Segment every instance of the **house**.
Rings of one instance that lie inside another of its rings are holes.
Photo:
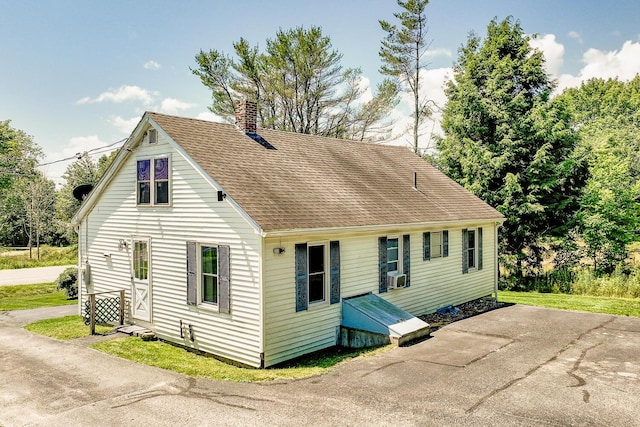
[[[256,128],[256,104],[239,103],[237,126],[146,112],[103,178],[86,199],[73,220],[79,231],[79,265],[88,271],[80,285],[80,305],[88,293],[126,289],[128,321],[153,330],[158,337],[253,367],[266,367],[338,343],[344,299],[369,294],[416,316],[495,293],[497,281],[497,235],[502,215],[404,147],[378,145]]]

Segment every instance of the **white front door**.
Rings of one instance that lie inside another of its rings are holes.
[[[139,320],[151,322],[151,287],[150,238],[133,238],[132,280],[131,303],[132,317]]]

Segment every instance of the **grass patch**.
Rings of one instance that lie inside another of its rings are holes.
[[[78,300],[69,300],[63,291],[57,291],[55,283],[44,283],[40,284],[19,285],[11,286],[0,286],[0,310],[6,311],[37,308],[63,305],[76,304]]]
[[[90,336],[89,326],[85,325],[81,316],[74,316],[67,316],[59,318],[41,320],[30,324],[24,327],[30,331],[45,336],[62,340],[67,340]],[[96,333],[101,334],[113,330],[113,326],[106,326],[96,325]]]
[[[498,298],[500,302],[514,303],[528,305],[596,313],[604,313],[618,315],[640,317],[640,298],[622,298],[600,297],[580,295],[557,294],[549,293],[526,292],[498,291]]]
[[[278,366],[274,368],[262,369],[245,368],[234,366],[211,357],[200,355],[183,348],[160,341],[143,341],[135,336],[120,339],[105,341],[92,345],[95,349],[133,361],[197,377],[219,380],[242,382],[252,382],[304,378],[323,374],[342,362],[358,356],[375,354],[386,350],[389,346],[376,349],[360,349],[356,350],[336,348],[314,353]]]
[[[29,258],[29,250],[11,251],[4,251],[0,250],[0,270],[7,269],[17,269],[53,266],[72,265],[77,264],[77,244],[69,247],[62,247],[40,246],[40,260],[37,259],[37,248],[32,248],[32,258]]]

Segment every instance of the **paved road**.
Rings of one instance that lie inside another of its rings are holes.
[[[31,334],[20,327],[37,317],[56,316],[70,307],[0,313],[0,426],[169,426],[182,425],[217,426],[324,426],[361,425],[376,426],[475,425],[559,426],[572,425],[607,426],[639,426],[640,419],[640,319],[546,309],[515,305],[451,324],[434,333],[433,338],[409,347],[398,348],[374,356],[359,358],[339,366],[329,374],[303,380],[260,384],[242,384],[193,378],[123,360],[88,348],[86,341],[64,342]]]
[[[0,286],[7,285],[16,285],[52,282],[56,280],[60,273],[70,266],[56,266],[52,267],[45,267],[10,270],[0,270]]]

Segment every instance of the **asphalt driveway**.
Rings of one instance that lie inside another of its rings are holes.
[[[36,317],[57,316],[71,307],[0,313],[0,424],[5,427],[26,425],[61,426],[103,426],[124,425],[147,426],[202,425],[440,425],[573,425],[632,426],[640,424],[640,319],[520,306],[512,306],[454,323],[434,333],[432,338],[410,347],[398,348],[375,356],[360,358],[340,366],[328,375],[295,381],[260,384],[242,384],[196,379],[119,359],[87,348],[85,341],[64,342],[33,335],[20,326]]]

